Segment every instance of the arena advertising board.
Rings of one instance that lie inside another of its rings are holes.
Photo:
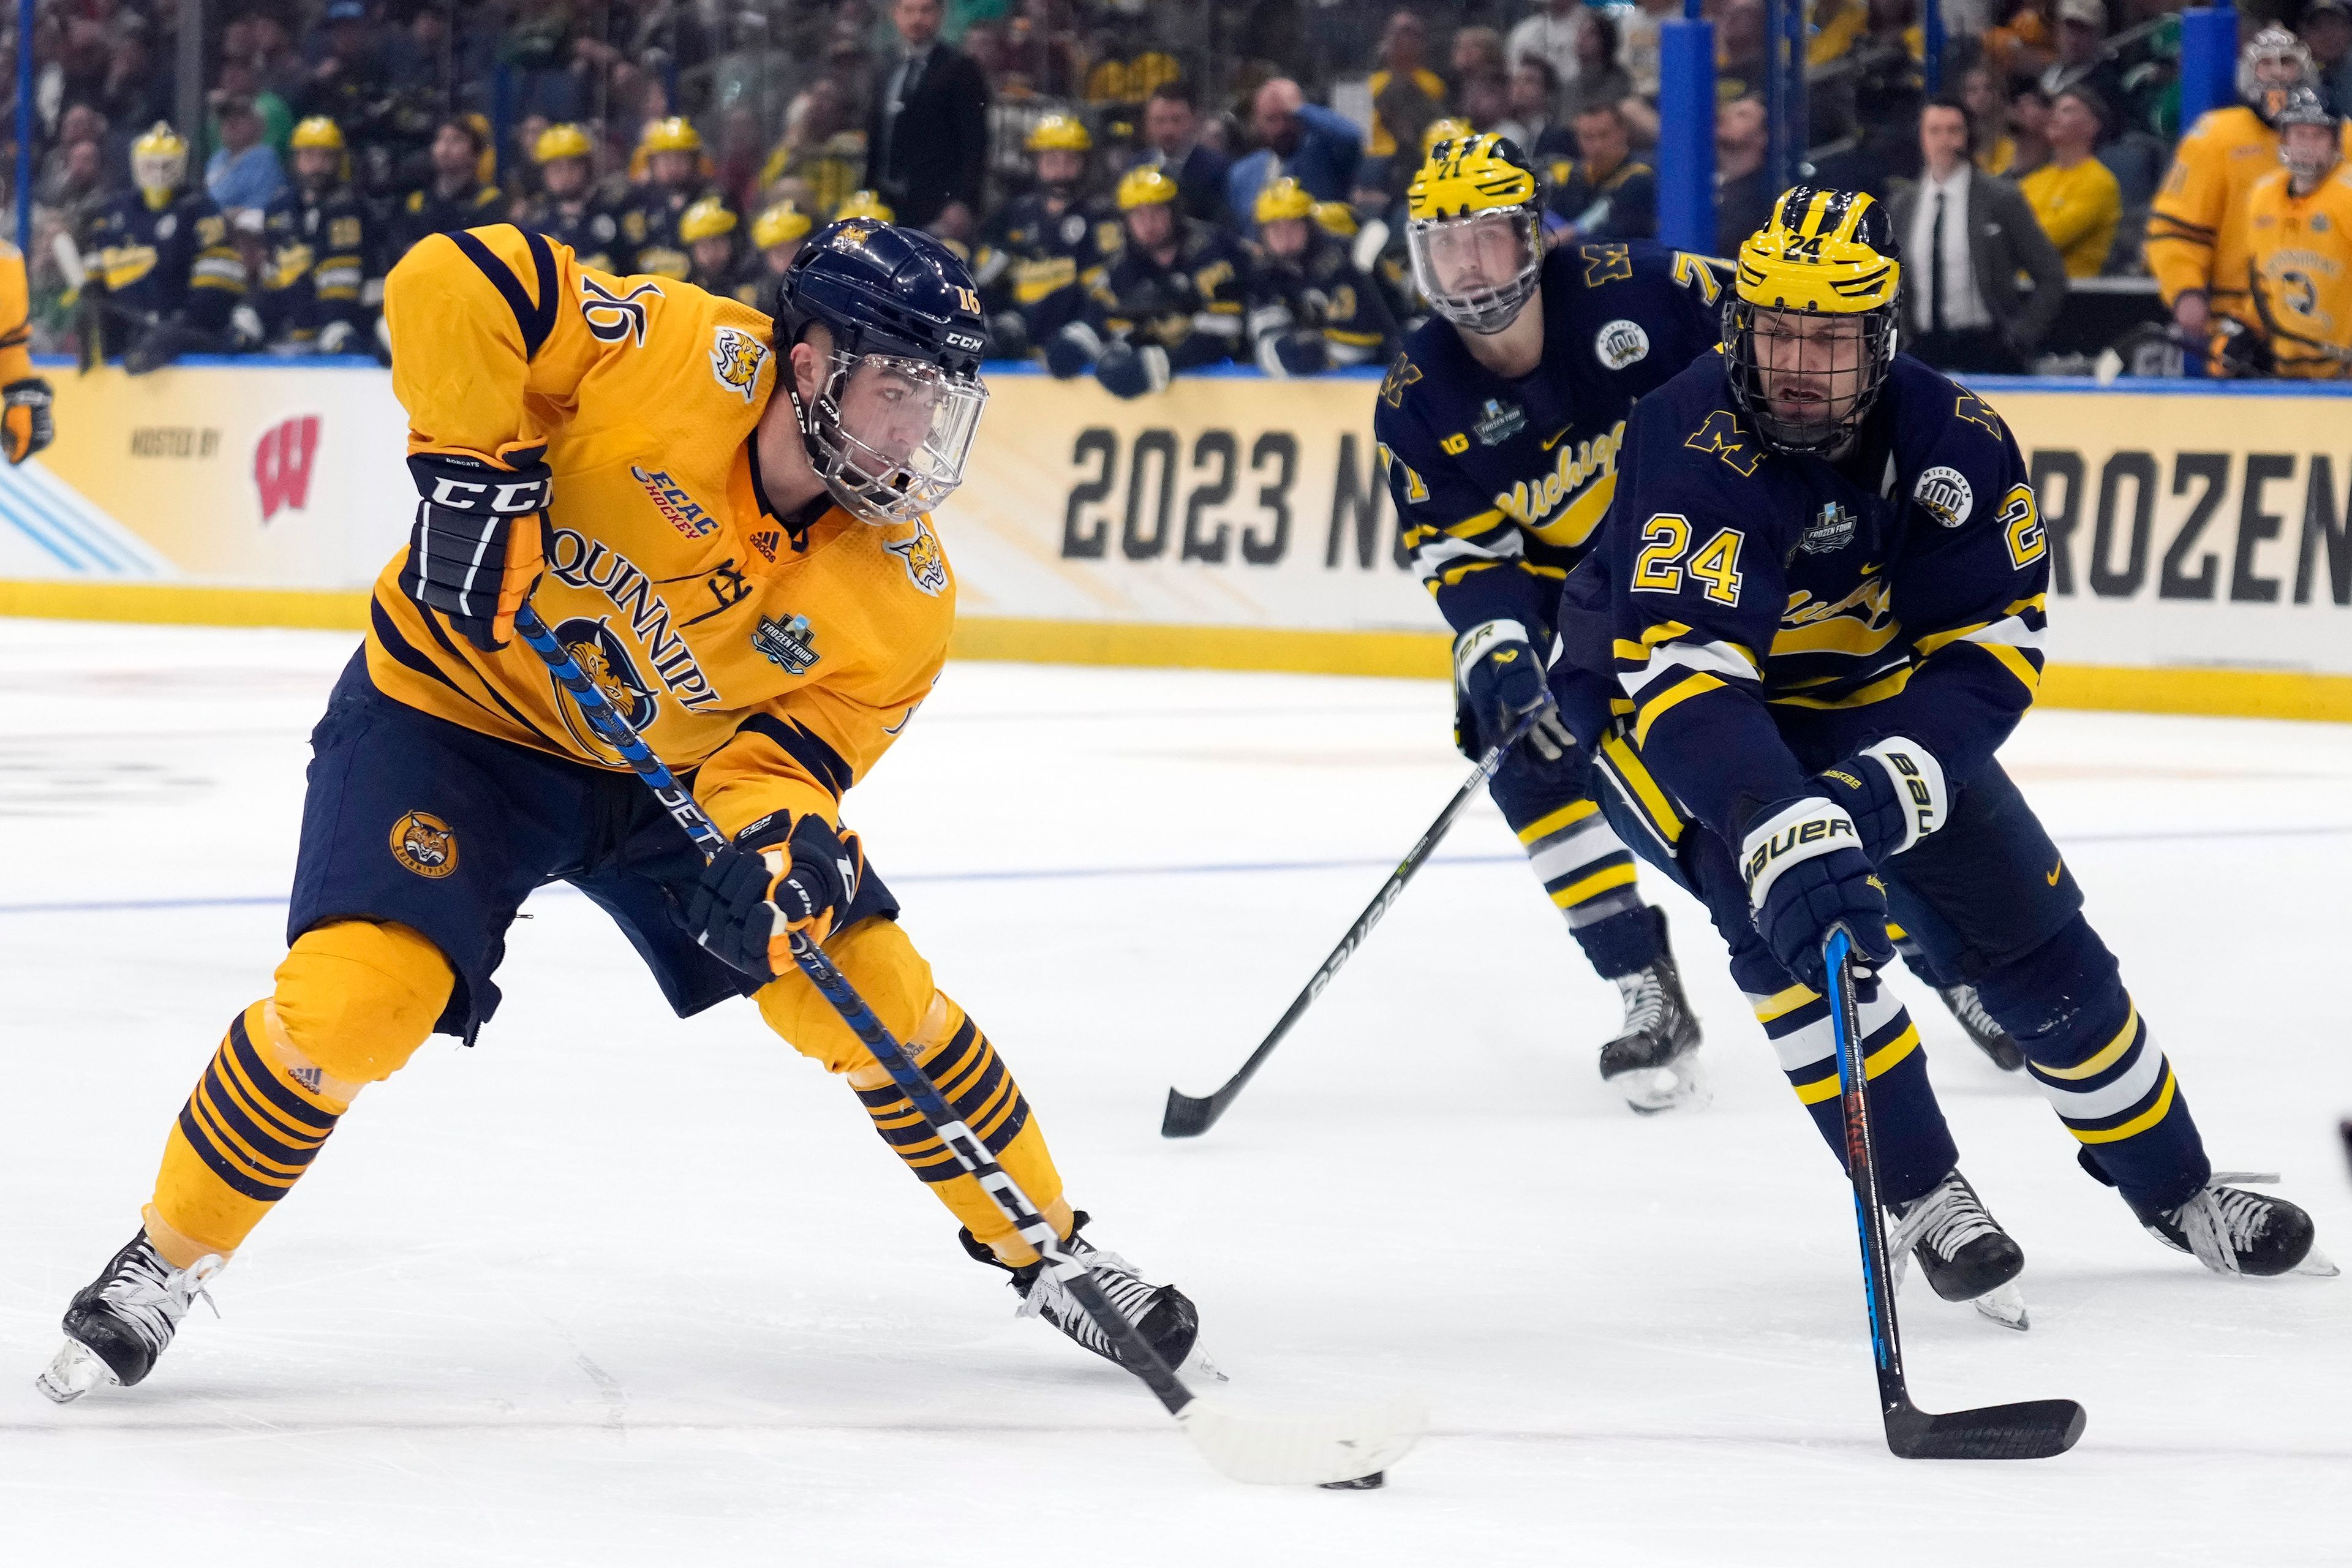
[[[1181,379],[1163,395],[1126,404],[1093,385],[1019,373],[997,374],[967,482],[937,520],[958,575],[968,649],[1002,656],[1436,673],[1445,667],[1439,618],[1396,546],[1395,519],[1370,422],[1378,379],[1358,376],[1287,383],[1243,374]],[[2059,666],[2352,675],[2352,398],[2281,391],[2119,390],[2001,382],[1983,388],[2027,453],[2052,542],[2051,658]],[[178,367],[144,378],[56,368],[58,444],[26,468],[0,474],[0,576],[17,584],[0,604],[37,609],[33,583],[142,582],[349,593],[365,585],[407,533],[409,481],[402,462],[404,420],[379,369],[246,364]],[[268,618],[268,595],[242,595],[236,618]],[[1613,445],[1562,463],[1613,464]]]

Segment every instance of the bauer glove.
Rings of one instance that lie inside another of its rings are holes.
[[[1862,847],[1855,823],[1843,807],[1822,794],[1808,794],[1762,807],[1750,819],[1741,845],[1740,867],[1748,892],[1753,923],[1786,972],[1819,992],[1825,985],[1822,944],[1831,927],[1843,921],[1853,934],[1857,964],[1873,971],[1892,962],[1895,954],[1885,931],[1887,910],[1884,889]]]
[[[1470,732],[1460,737],[1465,752],[1474,756],[1504,739],[1531,716],[1525,740],[1545,761],[1559,761],[1577,744],[1559,714],[1542,664],[1520,622],[1497,619],[1481,624],[1460,636],[1454,648],[1456,681],[1462,711],[1468,716]]]
[[[542,460],[544,446],[509,449],[496,459],[465,452],[425,452],[407,458],[420,493],[409,550],[399,578],[402,591],[420,604],[441,613],[476,647],[487,653],[505,647],[511,638],[515,615],[543,574],[541,516],[551,500],[551,475]]]
[[[1879,742],[1809,780],[1814,789],[1844,809],[1856,826],[1861,849],[1874,867],[1907,850],[1949,821],[1950,802],[1942,767],[1933,754],[1918,743],[1898,735]]]
[[[758,839],[763,825],[756,824],[742,839],[720,851],[705,868],[678,913],[679,921],[704,948],[734,968],[764,981],[794,969],[789,943],[793,931],[806,931],[820,943],[828,936],[854,898],[859,878],[857,858],[822,816],[805,813],[793,822],[788,834]]]
[[[54,438],[53,395],[49,384],[41,378],[26,378],[0,388],[0,440],[10,466],[19,465],[51,444]]]

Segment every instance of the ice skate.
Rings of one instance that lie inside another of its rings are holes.
[[[2178,1250],[2190,1253],[2217,1274],[2274,1278],[2291,1272],[2334,1278],[2340,1270],[2315,1247],[2315,1227],[2308,1215],[2292,1203],[2225,1184],[2278,1182],[2277,1173],[2216,1172],[2204,1188],[2183,1205],[2142,1221],[2148,1233]]]
[[[1173,1285],[1152,1286],[1121,1256],[1095,1247],[1080,1235],[1090,1216],[1079,1210],[1066,1245],[1087,1266],[1096,1284],[1171,1367],[1223,1381],[1223,1374],[1209,1363],[1198,1346],[1198,1314],[1193,1303]],[[1041,1260],[1010,1271],[1013,1288],[1023,1299],[1017,1316],[1038,1316],[1087,1350],[1115,1362],[1118,1361],[1106,1335],[1060,1282],[1051,1278]],[[962,1238],[968,1251],[978,1259],[1003,1268],[992,1252],[965,1231]]]
[[[58,1404],[70,1403],[101,1384],[125,1387],[137,1384],[147,1376],[196,1298],[211,1302],[205,1287],[226,1264],[218,1255],[206,1255],[187,1270],[176,1269],[155,1251],[142,1229],[117,1253],[99,1277],[74,1296],[62,1322],[68,1340],[36,1382],[41,1393]]]
[[[1984,1007],[1975,986],[1963,984],[1937,989],[1938,994],[1969,1039],[1994,1065],[2005,1072],[2021,1071],[2024,1062],[2022,1052],[2014,1040]]]
[[[1930,1287],[1944,1301],[1969,1301],[1981,1315],[2005,1327],[2021,1331],[2030,1327],[2025,1301],[2015,1281],[2024,1267],[2021,1249],[1997,1224],[1966,1179],[1955,1169],[1926,1195],[1907,1205],[1887,1205],[1897,1223],[1887,1245],[1895,1288],[1899,1289],[1907,1259],[1916,1257]]]
[[[1706,1101],[1707,1093],[1696,1055],[1702,1041],[1701,1029],[1685,999],[1673,955],[1663,947],[1653,964],[1615,979],[1625,1006],[1622,1032],[1600,1048],[1600,1072],[1604,1080],[1623,1094],[1633,1111],[1646,1115]]]

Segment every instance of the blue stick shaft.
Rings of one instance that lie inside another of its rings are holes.
[[[1102,1293],[1088,1272],[979,1138],[947,1103],[923,1071],[810,935],[796,931],[790,939],[793,961],[872,1053],[945,1146],[950,1149],[1112,1342],[1122,1363],[1141,1377],[1171,1414],[1180,1413],[1193,1397],[1166,1362]],[[573,697],[593,730],[631,766],[708,858],[727,847],[727,838],[560,642],[528,602],[515,616],[514,630],[547,665],[557,682]]]

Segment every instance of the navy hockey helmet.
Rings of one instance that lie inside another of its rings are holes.
[[[773,312],[784,386],[795,404],[812,463],[837,503],[866,521],[884,524],[909,522],[940,504],[959,484],[987,395],[978,372],[987,333],[976,286],[967,265],[943,243],[920,230],[855,217],[834,223],[808,238],[777,284]],[[791,351],[816,325],[827,329],[832,361],[815,398],[802,401],[790,368]]]

